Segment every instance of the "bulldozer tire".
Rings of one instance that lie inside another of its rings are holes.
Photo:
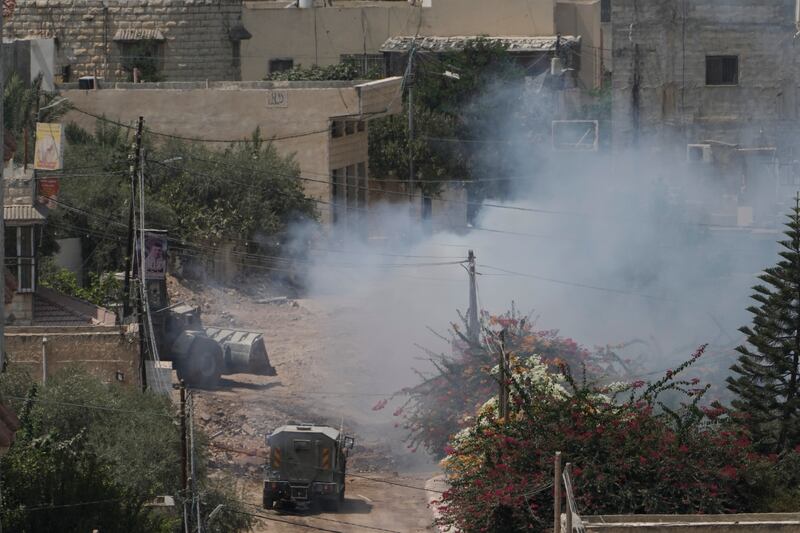
[[[341,503],[340,497],[336,495],[336,497],[328,499],[321,500],[322,507],[325,512],[337,513],[340,511]]]
[[[222,371],[222,359],[221,350],[217,344],[212,341],[206,342],[201,342],[195,341],[192,347],[188,358],[182,361],[178,366],[178,374],[181,379],[185,380],[190,387],[212,387],[217,385]]]

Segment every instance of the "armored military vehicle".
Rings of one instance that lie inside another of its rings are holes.
[[[325,510],[337,511],[344,500],[345,488],[346,460],[348,452],[353,447],[354,439],[331,427],[301,424],[280,426],[266,439],[270,449],[269,462],[265,467],[265,478],[263,492],[263,507],[269,509],[276,505],[290,505],[302,508],[307,508],[317,503],[321,504]]]

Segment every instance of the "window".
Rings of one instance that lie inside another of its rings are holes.
[[[331,191],[332,207],[332,222],[335,224],[343,220],[344,213],[346,208],[346,195],[344,179],[345,180],[344,169],[334,169],[332,175]]]
[[[601,0],[601,22],[611,22],[611,0]]]
[[[293,442],[295,451],[309,451],[311,448],[311,442],[308,440],[303,440],[295,439]]]
[[[378,53],[376,54],[344,54],[340,55],[340,63],[350,66],[357,70],[358,74],[362,77],[373,77],[378,75],[383,78],[385,61],[383,54]]]
[[[344,125],[342,121],[332,121],[331,129],[332,137],[337,138],[344,136]]]
[[[357,131],[360,132],[364,132],[365,130],[365,122],[363,121],[358,121],[357,124]]]
[[[240,68],[241,64],[241,41],[234,41],[230,44],[232,44],[232,66],[235,68]]]
[[[706,85],[737,85],[739,80],[738,56],[706,56]]]
[[[345,126],[345,131],[346,135],[351,135],[355,133],[355,122],[353,121],[346,121]]]
[[[366,198],[368,183],[367,184],[366,168],[366,164],[363,162],[357,164],[358,190],[358,198],[357,203],[358,207],[362,209],[366,207]]]
[[[293,59],[279,58],[277,59],[271,59],[269,62],[269,73],[283,72],[284,71],[291,70],[293,67]]]
[[[140,75],[139,79],[142,81],[152,82],[161,80],[161,74],[163,54],[164,47],[162,42],[155,40],[140,40],[136,41],[129,41],[119,42],[120,54],[120,63],[121,67],[126,73],[128,77],[128,81],[133,81],[133,70],[138,68]]]
[[[350,165],[346,167],[346,176],[347,200],[346,204],[349,209],[354,208],[357,204],[357,195],[359,189],[356,176],[356,169],[355,165]]]
[[[8,226],[5,230],[5,265],[17,279],[18,287],[18,292],[33,292],[35,288],[35,239],[33,226]]]

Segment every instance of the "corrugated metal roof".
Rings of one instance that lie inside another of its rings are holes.
[[[42,222],[47,218],[40,208],[29,204],[24,204],[22,205],[8,205],[4,206],[4,221],[27,222]]]
[[[149,40],[162,41],[166,40],[161,30],[154,29],[130,28],[128,29],[118,29],[113,38],[113,41],[122,42],[127,42]]]
[[[453,52],[463,50],[467,42],[480,39],[492,43],[503,44],[510,53],[525,53],[554,51],[556,47],[557,36],[530,37],[484,37],[480,36],[426,37],[400,36],[387,39],[380,48],[380,52],[408,52],[414,43],[418,50],[433,52]],[[580,37],[568,36],[561,36],[561,46],[573,46],[580,42]]]

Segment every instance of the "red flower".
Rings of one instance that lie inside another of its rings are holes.
[[[738,470],[734,467],[730,465],[726,465],[719,472],[721,476],[731,479],[735,479],[738,474]]]

